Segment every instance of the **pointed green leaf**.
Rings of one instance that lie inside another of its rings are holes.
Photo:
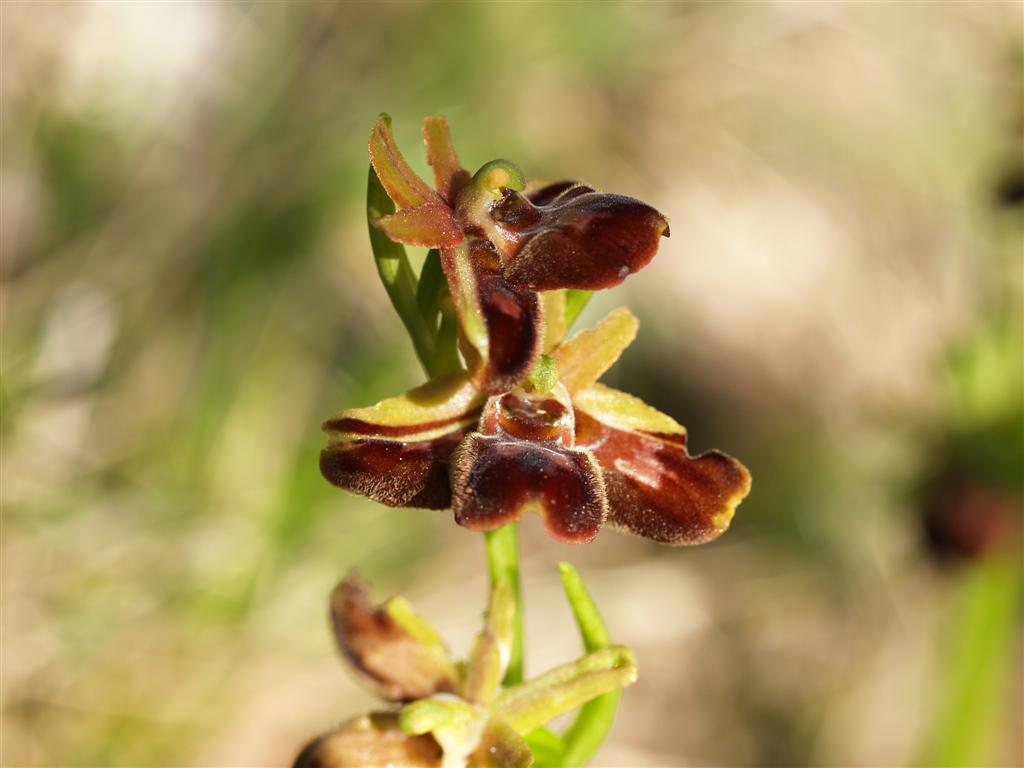
[[[417,283],[404,248],[401,244],[394,242],[382,231],[372,224],[374,220],[395,213],[395,206],[382,185],[372,164],[368,172],[367,205],[368,227],[372,250],[381,280],[395,309],[409,334],[418,358],[428,375],[432,375],[433,335],[422,318],[416,301]]]
[[[566,293],[565,308],[565,324],[567,329],[570,328],[588,303],[592,295],[593,291],[582,289],[568,289]]]
[[[430,329],[435,329],[437,325],[441,309],[440,303],[443,296],[447,291],[447,282],[441,266],[439,250],[431,248],[428,252],[420,273],[416,298],[421,314]]]
[[[589,594],[578,571],[569,563],[563,561],[558,564],[564,590],[574,614],[586,652],[592,652],[611,645],[611,636],[595,604]]]
[[[620,691],[616,690],[594,699],[583,706],[572,724],[564,735],[565,749],[562,759],[562,766],[585,766],[604,742],[614,721],[620,697]],[[559,567],[565,592],[575,617],[585,649],[590,652],[610,646],[611,636],[595,604],[589,594],[577,570],[568,562],[560,562]]]
[[[535,768],[561,768],[564,764],[564,754],[565,744],[560,736],[546,727],[540,727],[531,732],[525,738],[535,758]]]
[[[421,270],[416,298],[422,318],[429,331],[435,335],[431,368],[434,376],[450,373],[460,370],[462,366],[458,353],[457,341],[458,323],[441,263],[439,251],[433,248],[428,253]]]

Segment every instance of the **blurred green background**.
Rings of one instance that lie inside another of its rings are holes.
[[[286,764],[306,737],[373,705],[336,659],[325,618],[328,590],[353,565],[375,582],[380,597],[402,591],[464,652],[485,600],[482,542],[441,513],[383,508],[333,489],[318,474],[319,422],[340,407],[368,404],[416,385],[422,376],[374,272],[363,219],[367,132],[378,111],[391,112],[399,143],[422,173],[420,118],[445,113],[467,166],[509,156],[534,177],[573,177],[650,202],[670,217],[673,233],[649,268],[589,306],[583,324],[624,303],[641,316],[641,336],[607,378],[688,424],[692,447],[727,449],[751,468],[755,486],[726,537],[701,549],[669,549],[607,531],[585,549],[553,543],[535,517],[523,525],[529,671],[574,658],[579,649],[554,562],[578,563],[617,638],[637,650],[641,672],[598,764],[612,766],[1018,766],[1024,763],[1021,634],[1022,375],[1023,5],[1016,3],[636,3],[2,2],[2,13],[2,624],[3,764],[11,766],[269,766]]]

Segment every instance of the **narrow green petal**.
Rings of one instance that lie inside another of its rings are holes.
[[[403,708],[399,715],[399,725],[403,733],[414,735],[422,734],[442,729],[463,727],[479,714],[478,710],[463,701],[453,698],[425,698],[411,703]]]
[[[636,680],[636,667],[632,652],[624,646],[611,646],[592,653],[576,661],[556,668],[532,680],[505,691],[496,700],[494,708],[495,714],[505,720],[519,733],[526,734],[554,718],[571,710],[599,696],[631,684]]]

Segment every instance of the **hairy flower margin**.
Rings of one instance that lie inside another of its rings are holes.
[[[350,573],[332,592],[331,617],[339,650],[361,680],[386,701],[405,706],[355,717],[309,743],[298,755],[293,768],[344,768],[348,766],[466,766],[470,768],[527,768],[532,765],[562,765],[579,757],[580,728],[570,727],[563,737],[543,727],[547,722],[582,705],[585,709],[603,697],[613,696],[636,680],[636,666],[630,649],[608,643],[603,624],[596,628],[587,625],[597,614],[574,569],[564,562],[561,567],[564,585],[589,653],[575,661],[555,668],[525,683],[502,687],[513,636],[515,601],[508,584],[494,583],[483,628],[474,641],[468,660],[459,664],[453,661],[439,635],[399,596],[375,607],[370,600],[368,587]]]
[[[628,309],[616,309],[595,327],[565,338],[586,290],[611,287],[651,261],[669,222],[653,208],[632,198],[598,192],[579,183],[528,184],[517,167],[505,160],[488,162],[472,176],[459,164],[444,117],[426,118],[423,133],[436,184],[435,191],[410,169],[396,146],[384,115],[374,125],[369,146],[371,231],[382,277],[427,369],[436,375],[424,385],[370,407],[343,410],[323,424],[329,441],[321,456],[321,471],[332,484],[393,507],[452,508],[457,523],[473,530],[492,531],[516,520],[527,510],[539,512],[552,536],[572,544],[591,541],[603,525],[672,545],[707,543],[722,533],[751,486],[750,474],[742,464],[717,450],[689,456],[684,426],[632,396],[597,382],[636,335],[638,323]],[[417,284],[398,242],[433,247]],[[465,369],[455,352],[456,338]]]

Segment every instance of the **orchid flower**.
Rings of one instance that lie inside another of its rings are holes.
[[[452,506],[457,523],[473,530],[493,530],[518,519],[527,510],[539,512],[552,536],[567,542],[590,542],[602,525],[673,545],[705,543],[727,529],[736,507],[750,490],[750,475],[742,464],[717,450],[689,456],[684,426],[633,396],[597,382],[636,335],[638,321],[625,307],[615,310],[594,327],[565,340],[552,340],[544,375],[535,376],[513,391],[489,397],[478,390],[466,372],[449,374],[373,406],[343,411],[323,424],[330,441],[321,456],[321,471],[333,484],[391,506],[443,509]],[[563,326],[561,300],[548,301],[549,328]]]
[[[652,260],[660,237],[669,233],[668,221],[656,209],[629,197],[603,193],[573,182],[527,184],[520,168],[505,159],[488,162],[471,176],[460,164],[444,117],[427,117],[422,128],[429,162],[434,171],[436,190],[414,173],[396,146],[387,116],[380,116],[370,136],[371,189],[376,179],[387,196],[378,195],[370,203],[376,209],[370,223],[393,242],[436,248],[458,322],[460,349],[477,389],[491,395],[507,392],[522,384],[538,360],[544,337],[540,290],[609,288]],[[407,299],[395,301],[401,315]]]
[[[557,764],[572,756],[573,732],[564,738],[541,727],[550,720],[631,684],[636,680],[636,667],[630,649],[605,643],[574,662],[559,666],[529,681],[506,688],[501,684],[509,659],[516,603],[508,584],[498,583],[493,586],[483,628],[476,638],[467,661],[455,664],[436,631],[417,615],[408,602],[398,596],[375,608],[366,585],[350,574],[332,593],[331,616],[339,649],[359,677],[387,701],[405,705],[400,709],[361,715],[309,743],[296,759],[295,768],[343,768],[347,766],[434,766],[480,768],[526,768],[535,762],[535,751]],[[594,608],[588,597],[579,595],[579,577],[569,565],[562,564],[563,581],[578,619]]]
[[[512,163],[492,160],[472,176],[459,165],[444,118],[426,118],[424,136],[437,187],[434,191],[405,164],[383,115],[375,124],[370,141],[370,211],[375,250],[389,254],[381,274],[424,360],[444,360],[428,383],[372,406],[345,410],[323,423],[329,442],[319,461],[323,475],[335,485],[393,507],[452,508],[459,525],[488,532],[518,519],[527,510],[539,511],[551,535],[566,542],[590,542],[603,524],[668,544],[695,544],[713,540],[727,528],[737,506],[750,490],[750,475],[741,463],[715,450],[690,457],[682,425],[632,396],[597,383],[635,336],[639,323],[626,308],[614,311],[593,329],[564,338],[580,307],[580,290],[613,286],[650,261],[669,224],[662,215],[644,203],[570,182],[528,186]],[[439,248],[438,268],[431,272],[429,258],[411,300],[411,272],[398,241]],[[445,292],[439,272],[446,278],[466,369],[436,348],[444,337]],[[428,318],[438,329],[421,325]]]

